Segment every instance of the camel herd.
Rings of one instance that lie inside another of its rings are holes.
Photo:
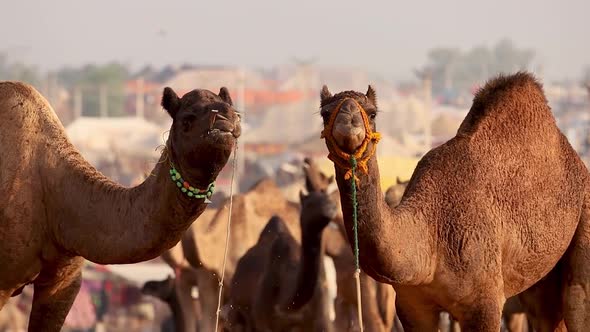
[[[370,153],[378,142],[366,138],[377,129],[378,111],[376,92],[370,86],[367,92],[346,91],[332,94],[326,86],[322,87],[320,108],[327,148],[335,167],[335,179],[323,175],[312,160],[306,160],[304,190],[297,204],[285,199],[277,185],[267,178],[233,199],[232,228],[220,317],[225,331],[355,331],[359,329],[354,283],[354,258],[350,244],[355,239],[351,180],[356,182],[363,324],[366,331],[434,331],[445,329],[468,331],[500,331],[503,322],[511,331],[584,331],[590,322],[590,303],[586,300],[590,278],[590,194],[588,170],[557,126],[539,82],[528,72],[495,77],[476,93],[472,106],[453,139],[425,154],[408,182],[399,181],[383,195],[376,156]],[[216,94],[207,90],[193,90],[180,98],[170,87],[163,90],[162,105],[173,120],[165,150],[150,176],[140,185],[127,189],[102,175],[73,148],[49,103],[33,88],[22,83],[0,82],[0,142],[4,148],[0,161],[0,308],[30,283],[35,289],[29,331],[59,331],[79,289],[83,259],[102,264],[136,263],[160,256],[175,270],[174,278],[146,283],[142,292],[158,297],[171,305],[177,331],[214,331],[217,295],[228,211],[226,202],[216,209],[207,209],[207,194],[235,147],[241,132],[239,113],[225,87]],[[335,299],[329,293],[324,256],[332,259],[337,278]],[[364,150],[363,165],[352,179],[344,155],[352,155]],[[194,285],[198,285],[199,307],[193,301]]]

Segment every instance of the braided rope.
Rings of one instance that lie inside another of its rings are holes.
[[[353,206],[353,221],[354,243],[355,269],[354,278],[355,278],[357,298],[357,311],[359,322],[361,332],[364,330],[363,323],[361,298],[360,277],[359,249],[358,240],[358,218],[357,205],[358,207],[356,184],[356,178],[355,174],[357,166],[357,161],[355,157],[351,156],[350,160],[351,170],[351,177],[350,181],[351,189],[351,195]]]

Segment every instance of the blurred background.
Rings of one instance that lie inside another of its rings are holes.
[[[308,1],[286,2],[263,0],[235,2],[195,1],[38,1],[5,1],[0,12],[0,80],[26,81],[36,87],[50,101],[76,148],[103,173],[128,187],[140,183],[153,167],[172,121],[159,104],[163,87],[170,86],[180,95],[199,87],[217,92],[221,86],[227,86],[238,109],[245,113],[237,174],[240,192],[264,177],[272,177],[292,200],[298,199],[290,184],[300,176],[302,157],[313,156],[327,173],[333,172],[323,140],[320,141],[319,92],[323,83],[334,93],[344,90],[366,91],[368,83],[376,88],[379,104],[378,129],[384,137],[378,148],[383,189],[394,183],[397,176],[407,180],[421,155],[452,137],[470,107],[474,92],[491,76],[523,70],[533,71],[541,80],[560,128],[587,163],[590,153],[590,2],[583,0],[563,2],[541,1],[422,1],[406,2],[380,1]],[[162,302],[140,294],[139,289],[146,280],[166,278],[173,271],[158,259],[150,262],[121,266],[86,265],[82,290],[66,322],[67,331],[90,331],[101,321],[112,331],[156,331],[170,312]],[[19,331],[26,326],[32,289],[26,288],[22,296],[13,299],[0,313],[0,331]],[[229,192],[230,166],[218,178],[220,192]]]

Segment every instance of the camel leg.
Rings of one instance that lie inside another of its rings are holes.
[[[439,332],[451,332],[451,327],[453,319],[452,318],[447,312],[441,312],[439,316],[439,324],[438,326]]]
[[[562,284],[563,262],[559,261],[555,267],[543,278],[525,291],[518,295],[518,299],[526,313],[527,317],[528,325],[532,326],[531,331],[544,332],[565,331],[561,306],[559,305],[562,301]]]
[[[564,302],[564,317],[567,330],[571,332],[587,331],[590,324],[590,304],[587,300],[590,295],[590,207],[586,207],[582,213],[581,219],[571,244],[566,253],[565,261],[563,267],[564,271],[563,275],[568,277],[563,279],[565,283],[565,288],[563,296]]]
[[[496,332],[501,330],[502,309],[502,305],[498,305],[496,301],[492,300],[486,300],[484,297],[481,302],[472,308],[460,322],[461,331],[466,332]]]
[[[34,292],[33,301],[28,330],[31,331],[54,331],[59,332],[70,309],[79,291],[81,283],[81,271],[83,259],[77,257],[65,263],[48,270],[42,270],[40,275],[34,282]]]
[[[218,298],[218,288],[219,280],[215,274],[211,271],[200,267],[197,271],[198,279],[199,299],[201,306],[201,320],[199,323],[199,328],[204,331],[214,331],[215,329],[216,314]]]
[[[514,313],[505,317],[507,331],[512,332],[522,332],[526,331],[525,327],[527,323],[526,316],[526,314],[522,313]]]
[[[396,289],[397,294],[396,303],[397,313],[405,332],[434,332],[438,331],[438,327],[440,312],[435,306],[425,301],[422,301],[418,295],[410,291],[400,289]]]

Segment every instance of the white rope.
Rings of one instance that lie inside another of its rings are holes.
[[[360,278],[360,273],[361,273],[360,269],[356,269],[354,275],[356,285],[357,303],[357,312],[359,323],[360,328],[360,332],[364,332],[364,327],[362,313],[361,293]]]
[[[238,142],[236,139],[234,153],[232,164],[232,174],[230,186],[230,197],[228,217],[228,221],[226,231],[226,238],[222,268],[221,273],[221,278],[219,283],[218,302],[216,313],[215,331],[218,332],[220,314],[221,310],[221,306],[223,285],[225,274],[226,265],[229,246],[230,232],[231,220],[233,204],[233,189],[237,163]]]

